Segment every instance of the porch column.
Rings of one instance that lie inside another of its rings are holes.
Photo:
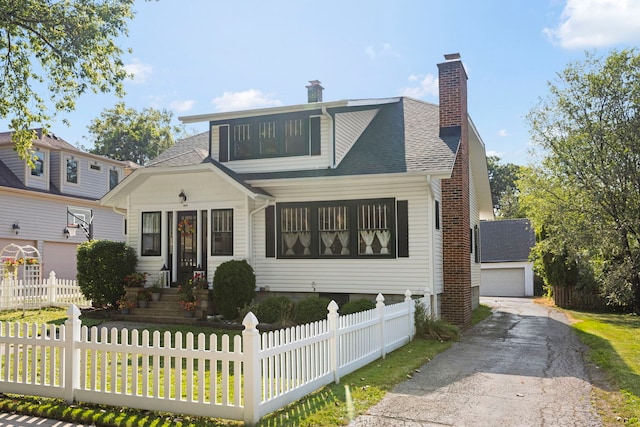
[[[196,262],[196,266],[200,266],[203,270],[204,268],[202,257],[202,251],[203,245],[202,247],[203,237],[202,232],[203,228],[202,219],[202,212],[199,208],[196,212],[196,220],[197,228],[196,243],[197,249],[196,253],[197,257]]]
[[[173,212],[174,224],[173,226],[174,230],[174,238],[172,244],[172,251],[173,253],[171,271],[172,269],[172,282],[177,282],[178,278],[178,260],[179,256],[178,251],[178,237],[176,231],[177,218],[178,212],[174,210]]]
[[[162,223],[163,225],[161,228],[161,256],[163,264],[168,267],[167,265],[169,248],[168,247],[168,238],[169,236],[167,224],[168,224],[168,211],[162,211],[161,225]]]

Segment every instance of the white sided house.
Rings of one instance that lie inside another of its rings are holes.
[[[169,268],[174,284],[188,279],[194,271],[205,271],[211,282],[219,264],[232,259],[246,259],[255,271],[260,298],[278,293],[294,297],[322,295],[341,303],[354,298],[384,294],[388,301],[401,301],[407,288],[415,295],[425,295],[435,313],[463,326],[469,325],[472,306],[479,299],[480,269],[478,230],[480,219],[493,217],[484,144],[468,116],[466,105],[466,75],[458,55],[453,55],[440,65],[440,106],[404,97],[323,102],[320,83],[313,80],[308,87],[308,104],[180,118],[184,123],[209,122],[210,131],[182,140],[142,169],[137,170],[101,199],[101,204],[125,213],[129,224],[128,241],[140,254],[138,269],[150,273]]]
[[[37,130],[37,138],[33,142],[33,152],[35,168],[31,168],[26,161],[20,159],[14,150],[10,132],[0,133],[0,250],[13,243],[19,246],[34,246],[41,255],[41,272],[46,278],[52,270],[59,279],[76,279],[76,247],[89,238],[125,241],[124,227],[125,217],[111,208],[99,205],[98,199],[123,180],[126,163],[81,151],[57,136]]]

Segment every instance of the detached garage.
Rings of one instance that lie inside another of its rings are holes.
[[[533,281],[533,264],[528,260],[531,249],[535,244],[535,234],[529,219],[514,219],[516,220],[484,221],[480,224],[481,242],[481,277],[480,296],[501,296],[514,297],[533,296],[534,292]]]

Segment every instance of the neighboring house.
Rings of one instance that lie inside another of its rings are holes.
[[[260,298],[277,293],[297,298],[312,294],[329,297],[339,302],[382,293],[388,301],[400,300],[407,289],[417,296],[425,296],[433,312],[455,323],[469,326],[471,309],[479,301],[480,271],[478,240],[480,218],[493,218],[484,144],[467,114],[466,74],[457,53],[440,65],[440,106],[404,97],[323,102],[320,82],[312,81],[308,87],[308,104],[186,117],[180,118],[184,123],[208,122],[210,131],[181,141],[104,196],[100,203],[126,213],[129,225],[128,241],[140,254],[138,270],[156,274],[165,265],[175,283],[187,280],[195,270],[204,270],[211,281],[219,264],[230,259],[246,259],[255,271]]]
[[[482,221],[480,225],[481,237],[482,280],[480,290],[480,296],[534,296],[534,281],[533,264],[529,259],[529,254],[535,243],[535,234],[529,219],[512,219],[514,220]]]
[[[22,246],[29,245],[39,249],[43,263],[42,272],[45,276],[54,270],[58,278],[76,279],[76,248],[78,244],[87,240],[87,234],[91,233],[93,238],[125,241],[124,216],[98,204],[97,200],[123,180],[126,163],[80,151],[65,141],[51,134],[44,134],[38,129],[38,138],[32,142],[35,168],[30,168],[26,161],[20,159],[14,150],[10,132],[0,133],[0,250],[12,243]],[[84,228],[73,228],[81,224]]]

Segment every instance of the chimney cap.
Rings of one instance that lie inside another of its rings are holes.
[[[458,53],[452,53],[450,54],[445,54],[444,57],[446,61],[450,61],[459,60],[461,57],[462,56]]]

